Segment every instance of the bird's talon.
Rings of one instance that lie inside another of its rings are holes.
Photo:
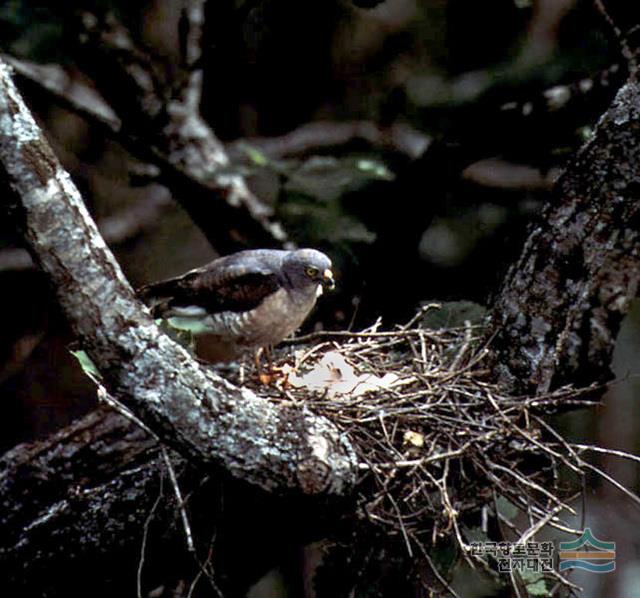
[[[259,376],[259,380],[261,384],[266,386],[270,384],[272,380],[272,378],[271,374],[265,373],[260,373]]]
[[[276,383],[283,384],[281,385],[286,386],[288,382],[289,372],[284,368],[277,366],[272,365],[267,372],[259,372],[258,376],[260,383],[264,385],[268,385]]]

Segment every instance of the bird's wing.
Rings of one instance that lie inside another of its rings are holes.
[[[157,315],[162,315],[174,308],[192,306],[202,308],[210,314],[226,311],[239,312],[247,311],[255,308],[268,296],[281,288],[277,274],[263,267],[251,264],[217,261],[209,265],[189,272],[179,277],[156,283],[140,289],[140,293],[144,300],[151,305]]]

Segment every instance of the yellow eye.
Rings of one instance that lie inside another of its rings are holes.
[[[317,277],[319,273],[319,270],[315,267],[311,266],[307,266],[305,269],[305,273],[308,277],[313,279]]]

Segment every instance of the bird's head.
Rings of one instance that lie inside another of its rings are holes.
[[[283,268],[285,275],[292,285],[298,288],[313,286],[318,288],[319,295],[323,286],[332,290],[335,286],[332,270],[332,263],[328,256],[321,252],[313,249],[301,249],[292,252],[286,257],[283,264]]]

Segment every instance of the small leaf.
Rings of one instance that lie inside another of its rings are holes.
[[[265,166],[268,164],[268,160],[266,156],[261,152],[255,148],[248,145],[245,149],[246,154],[253,163],[258,166]]]
[[[97,368],[86,352],[82,350],[69,352],[76,358],[85,374],[94,381],[102,379],[102,376]]]
[[[361,159],[356,162],[357,168],[361,171],[372,175],[380,179],[387,180],[391,180],[395,177],[386,166],[380,162],[369,159]]]
[[[525,584],[529,596],[549,596],[549,589],[547,586],[543,575],[538,572],[536,572],[525,569],[525,570],[519,573]]]
[[[507,520],[511,521],[516,517],[519,512],[518,508],[509,500],[502,496],[498,496],[496,501],[496,505],[498,510]]]

